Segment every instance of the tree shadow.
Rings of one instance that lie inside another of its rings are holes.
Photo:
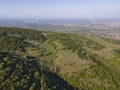
[[[52,90],[77,90],[79,89],[75,88],[67,82],[62,78],[55,73],[54,73],[50,71],[46,71],[48,72],[44,72],[44,73],[47,78],[47,86]]]

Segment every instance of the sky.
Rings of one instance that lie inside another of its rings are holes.
[[[120,17],[120,0],[0,0],[0,17],[7,18],[11,17],[14,18],[105,18],[116,17]]]

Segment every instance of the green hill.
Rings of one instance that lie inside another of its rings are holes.
[[[0,84],[0,90],[120,90],[120,76],[119,78],[120,70],[120,41],[111,39],[103,38],[97,36],[87,35],[74,34],[50,32],[46,32],[29,29],[15,28],[0,27]]]

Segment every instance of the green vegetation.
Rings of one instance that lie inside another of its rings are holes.
[[[59,33],[51,32],[44,32],[35,30],[18,28],[14,28],[0,27],[0,84],[0,90],[119,90],[120,88],[120,76],[119,78],[120,70],[120,53],[119,40],[111,40],[95,36],[72,34]]]
[[[6,53],[8,52],[4,53],[1,52],[0,57],[0,82],[1,82],[0,86],[0,90],[28,90],[28,89],[32,90],[31,88],[35,88],[33,90],[37,90],[40,89],[41,85],[40,87],[40,66],[38,62],[36,61],[38,60],[31,59],[27,59],[21,58],[17,55],[14,52],[14,54]],[[16,57],[14,56],[16,55]]]

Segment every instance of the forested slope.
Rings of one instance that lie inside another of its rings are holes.
[[[15,28],[0,27],[0,84],[0,90],[119,90],[120,88],[120,76],[119,78],[120,70],[120,42],[119,40],[115,40],[97,37],[97,36],[84,35],[72,34],[60,33],[50,32],[46,32],[29,29]]]

